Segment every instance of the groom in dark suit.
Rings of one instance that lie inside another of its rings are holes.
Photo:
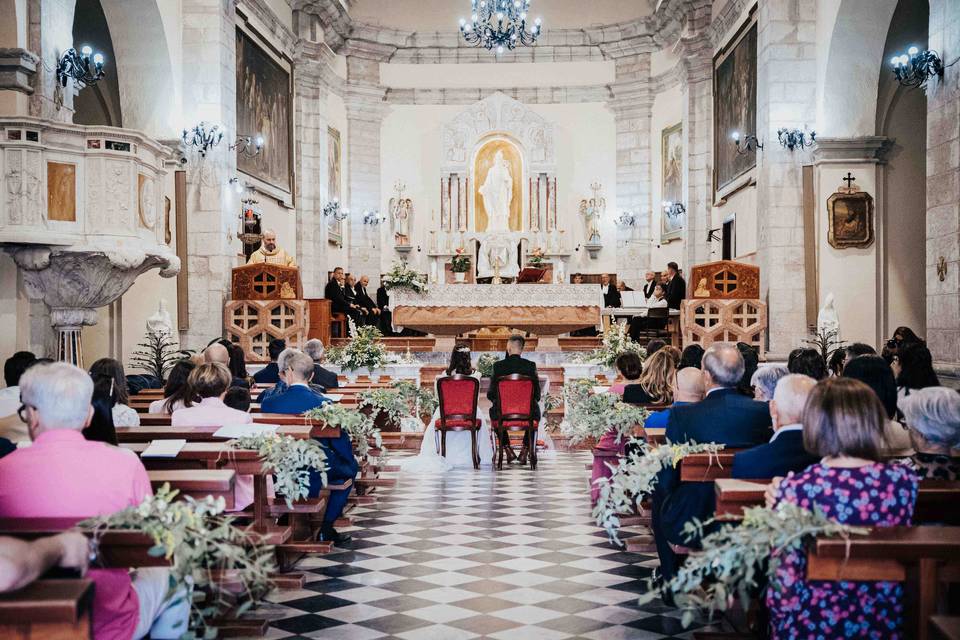
[[[509,339],[507,345],[507,354],[504,359],[494,363],[490,384],[486,397],[493,403],[490,410],[490,420],[496,420],[500,417],[497,408],[497,389],[496,380],[514,374],[519,374],[532,377],[536,382],[534,386],[534,400],[533,413],[536,420],[540,419],[539,401],[541,396],[541,392],[536,363],[521,357],[525,343],[524,337],[519,335],[512,335]],[[513,450],[506,441],[509,459],[513,460]],[[521,459],[525,454],[521,451]]]

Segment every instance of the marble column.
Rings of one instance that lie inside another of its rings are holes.
[[[34,89],[29,101],[29,114],[34,117],[57,122],[73,122],[73,98],[76,90],[71,79],[64,89],[58,83],[55,71],[60,58],[66,50],[73,46],[73,25],[76,0],[31,0],[27,3],[28,19],[28,31],[27,38],[30,50],[38,56],[40,61],[36,66],[36,75],[34,79]]]

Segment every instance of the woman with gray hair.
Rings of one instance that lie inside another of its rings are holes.
[[[775,389],[779,380],[790,373],[788,367],[783,365],[765,365],[758,368],[751,377],[750,383],[753,388],[755,400],[768,402],[773,398]]]
[[[906,424],[916,453],[911,458],[912,463],[920,477],[956,481],[960,476],[960,457],[953,455],[952,449],[960,445],[960,395],[954,390],[944,387],[930,387],[913,391],[900,401],[900,407],[904,414]]]

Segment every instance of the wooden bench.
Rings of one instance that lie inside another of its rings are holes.
[[[184,439],[190,442],[224,442],[223,438],[215,438],[213,434],[221,427],[217,426],[171,427],[168,419],[166,425],[142,425],[138,427],[116,427],[118,443],[146,443],[160,439]],[[298,439],[315,438],[339,438],[341,432],[339,428],[328,428],[320,423],[305,425],[301,416],[298,421],[291,424],[281,424],[277,430],[278,434],[291,436]]]
[[[21,640],[87,640],[92,638],[92,608],[94,584],[91,580],[79,579],[46,579],[36,581],[16,591],[0,594],[0,637]]]
[[[680,469],[680,481],[685,482],[711,482],[718,478],[728,478],[732,472],[733,458],[734,454],[743,449],[722,449],[715,454],[711,453],[700,453],[684,456],[679,465]]]
[[[235,507],[234,496],[236,471],[228,469],[219,469],[215,470],[152,470],[147,473],[154,491],[166,484],[178,491],[180,497],[190,496],[195,499],[200,500],[208,496],[215,498],[223,498],[226,509],[231,510]]]
[[[101,531],[98,540],[98,556],[93,566],[103,568],[116,568],[169,566],[169,561],[162,556],[158,557],[150,555],[149,550],[156,544],[149,535],[136,531],[128,530],[109,529]],[[0,518],[0,535],[30,540],[59,533],[75,527],[83,518]],[[92,535],[92,531],[80,530],[87,535]]]

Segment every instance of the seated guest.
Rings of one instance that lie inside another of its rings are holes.
[[[112,381],[111,394],[115,403],[113,407],[113,422],[115,426],[140,426],[140,421],[138,413],[128,405],[129,397],[126,379],[122,363],[112,358],[103,358],[94,362],[90,369],[90,375],[95,382],[101,375]]]
[[[231,409],[248,413],[251,405],[251,397],[249,389],[245,387],[230,387],[227,391],[223,399],[224,404]]]
[[[908,432],[896,419],[897,413],[897,390],[891,367],[879,355],[863,355],[847,362],[844,368],[843,377],[858,380],[864,383],[874,391],[886,411],[888,418],[884,433],[883,454],[888,457],[907,457],[912,455],[913,451]]]
[[[354,291],[356,295],[357,302],[367,313],[368,324],[376,326],[379,325],[379,319],[380,311],[379,307],[368,294],[367,289],[369,285],[369,277],[363,274],[353,286]]]
[[[203,360],[202,364],[218,363],[223,365],[230,372],[230,353],[229,342],[221,339],[215,339],[203,352]],[[230,386],[249,386],[250,384],[247,379],[233,377],[231,373],[231,382]]]
[[[351,274],[346,274],[345,278],[344,293],[347,301],[358,313],[359,322],[357,322],[357,326],[364,326],[370,323],[370,311],[360,303],[356,288],[356,278]]]
[[[905,465],[881,462],[887,413],[875,394],[865,384],[851,379],[824,379],[813,388],[802,415],[804,447],[822,461],[773,484],[768,492],[768,507],[786,501],[810,509],[817,508],[832,520],[846,525],[880,527],[910,525],[917,495],[918,477]],[[781,555],[780,563],[772,580],[779,588],[767,590],[766,602],[770,617],[770,629],[772,638],[793,638],[801,628],[805,636],[827,638],[844,637],[883,638],[903,638],[904,587],[899,582],[858,582],[855,589],[846,581],[808,581],[806,577],[807,549],[799,548]]]
[[[807,375],[817,380],[825,379],[828,375],[827,365],[822,356],[816,349],[808,348],[799,348],[793,350],[788,357],[787,367],[790,373]]]
[[[285,392],[266,399],[261,406],[264,412],[298,415],[328,403],[329,399],[311,389],[308,384],[313,374],[314,362],[310,357],[298,351],[285,355],[283,375],[289,387]],[[318,438],[326,453],[328,466],[327,475],[330,484],[341,484],[355,477],[359,469],[347,430],[342,430],[339,438]],[[320,532],[320,539],[333,541],[335,545],[341,546],[350,540],[350,536],[336,531],[334,527],[335,521],[341,516],[350,493],[350,488],[331,490]],[[317,497],[323,487],[320,472],[311,468],[309,497]]]
[[[615,365],[621,380],[632,381],[636,381],[641,375],[643,369],[641,360],[637,354],[632,352],[626,352],[618,356],[615,362]],[[608,392],[622,395],[627,382],[617,382],[609,387]]]
[[[617,289],[615,277],[608,274],[601,274],[601,285],[603,292],[604,306],[610,308],[617,308],[622,306],[622,302],[620,293]]]
[[[237,344],[227,342],[224,346],[227,348],[229,356],[228,367],[231,373],[233,380],[244,383],[242,384],[233,384],[230,386],[242,386],[249,389],[253,383],[253,378],[248,374],[245,361],[245,354],[242,348]]]
[[[743,358],[745,366],[743,375],[740,382],[737,386],[738,391],[742,394],[750,398],[754,398],[754,391],[751,385],[751,380],[759,365],[759,356],[755,348],[743,342],[738,342],[736,346],[740,352]]]
[[[844,348],[845,357],[844,361],[844,365],[854,358],[864,355],[877,355],[876,350],[870,345],[863,343],[852,343]]]
[[[295,354],[300,353],[297,349],[289,348],[283,350],[277,358],[277,364],[280,379],[273,387],[263,390],[257,398],[257,402],[262,405],[266,399],[283,393],[287,391],[288,385],[283,372],[287,369],[287,359]],[[316,385],[311,382],[309,385],[312,390],[319,394],[324,394],[326,390],[323,386]],[[316,372],[316,363],[314,371]]]
[[[487,395],[492,404],[489,413],[490,418],[493,422],[499,419],[499,415],[497,407],[498,387],[495,383],[499,378],[515,374],[519,374],[531,377],[538,382],[534,386],[534,405],[532,409],[535,421],[541,419],[539,403],[541,395],[541,388],[536,363],[521,357],[525,344],[525,337],[518,335],[512,335],[508,340],[505,358],[494,363]],[[499,444],[507,449],[508,463],[514,459],[514,452],[508,441]],[[522,450],[520,456],[521,464],[526,459],[526,451]]]
[[[666,327],[668,318],[653,318],[647,317],[635,316],[630,319],[630,335],[633,340],[638,340],[640,332],[647,330],[652,330],[661,331]],[[648,308],[666,308],[668,305],[664,286],[658,284],[655,287],[653,296],[647,302]]]
[[[698,344],[689,344],[682,350],[680,361],[678,365],[678,369],[682,369],[688,367],[692,367],[700,369],[702,365],[702,360],[704,353],[704,348]]]
[[[775,388],[780,379],[789,374],[788,368],[782,365],[765,365],[758,368],[753,375],[750,383],[754,391],[754,399],[760,401],[768,401],[772,400]]]
[[[18,414],[18,410],[21,405],[20,396],[19,381],[24,372],[31,366],[36,363],[36,358],[33,353],[26,351],[21,351],[15,353],[4,362],[4,375],[6,387],[0,391],[0,437],[10,441],[14,444],[30,440],[26,423],[22,421]]]
[[[892,369],[895,375],[898,393],[898,397],[902,399],[923,388],[940,386],[939,379],[933,368],[931,353],[924,343],[908,343],[900,347],[893,359]]]
[[[666,428],[670,412],[672,408],[686,405],[701,401],[705,393],[703,377],[699,368],[688,367],[675,372],[673,386],[673,402],[670,407],[650,414],[644,424],[644,428]]]
[[[91,404],[93,381],[83,370],[65,363],[32,366],[20,379],[23,411],[33,442],[32,446],[19,449],[0,460],[0,518],[72,518],[81,519],[110,514],[139,504],[152,493],[148,474],[137,457],[100,442],[86,441],[81,432],[89,422],[93,411]],[[178,638],[183,634],[190,608],[189,600],[183,590],[167,598],[169,571],[165,568],[139,568],[133,578],[127,569],[91,569],[87,577],[95,583],[92,620],[94,638],[141,638],[149,634],[154,638]]]
[[[151,402],[148,413],[155,414],[171,414],[176,410],[191,405],[193,399],[187,382],[189,374],[197,367],[191,360],[184,359],[177,362],[171,369],[164,388],[164,398]]]
[[[846,359],[846,351],[843,349],[836,349],[831,355],[828,362],[829,375],[835,377],[840,377],[842,374],[843,366]]]
[[[681,353],[680,349],[671,345],[667,345],[661,348],[665,351],[673,362],[675,368],[679,366],[680,361],[681,357]]]
[[[89,539],[84,535],[75,531],[69,531],[60,534],[48,536],[29,541],[11,537],[0,537],[0,593],[19,590],[35,581],[54,568],[60,568],[78,571],[81,577],[85,575],[88,567],[90,548]]]
[[[340,267],[336,267],[333,272],[331,278],[325,287],[324,298],[331,300],[331,312],[335,314],[342,314],[352,319],[357,326],[362,326],[362,318],[359,306],[347,299],[345,287],[345,279],[344,270]],[[348,336],[338,336],[344,338]]]
[[[255,383],[262,384],[275,384],[280,380],[277,359],[280,354],[287,347],[284,339],[273,339],[268,344],[268,353],[270,361],[264,368],[254,374],[253,378]]]
[[[666,345],[665,341],[658,338],[653,339],[649,340],[645,348],[647,357],[651,356]]]
[[[790,472],[800,471],[820,460],[806,451],[803,444],[803,427],[801,419],[805,404],[817,381],[808,376],[800,374],[789,374],[781,378],[776,384],[769,407],[774,433],[769,442],[734,454],[731,477],[743,479],[767,479],[783,476]]]
[[[672,385],[675,369],[675,364],[670,354],[664,350],[660,350],[647,360],[642,373],[636,383],[627,385],[624,390],[623,395],[624,402],[640,405],[651,404],[669,404],[673,402]]]
[[[920,477],[952,481],[960,480],[960,456],[952,455],[960,445],[960,395],[955,390],[942,387],[930,387],[916,391],[902,400],[900,404],[915,452],[910,461]]]
[[[627,286],[623,279],[617,282],[616,288],[618,292],[633,291],[632,287]]]
[[[304,345],[303,351],[314,361],[314,371],[312,381],[314,385],[322,387],[325,390],[339,387],[336,374],[326,369],[320,365],[324,352],[324,346],[321,340],[317,339],[310,339]]]
[[[115,402],[112,392],[112,380],[101,376],[94,380],[94,388],[91,401],[93,412],[89,424],[83,429],[82,434],[86,440],[106,443],[114,446],[118,445],[118,441],[112,413]]]

